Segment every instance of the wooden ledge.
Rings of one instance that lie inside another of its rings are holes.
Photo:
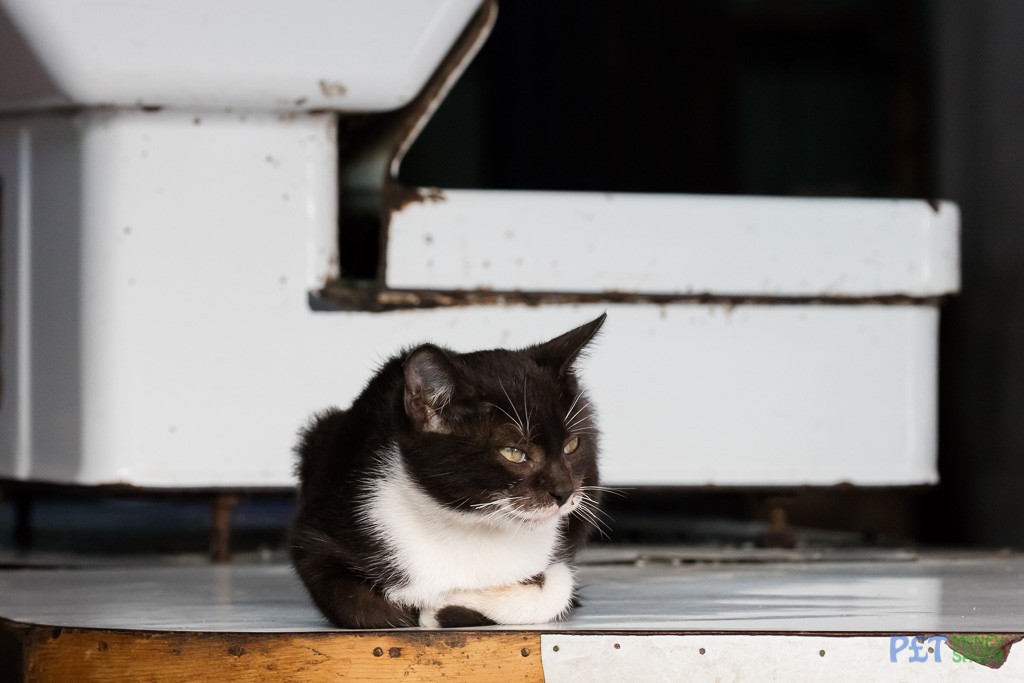
[[[60,628],[0,620],[0,680],[37,682],[96,681],[320,681],[330,679],[389,682],[398,680],[513,681],[543,681],[540,633],[449,631],[278,633],[169,632]]]

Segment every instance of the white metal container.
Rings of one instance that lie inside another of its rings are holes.
[[[350,402],[382,358],[407,344],[429,339],[465,350],[540,341],[607,309],[610,319],[585,372],[602,417],[605,479],[616,484],[912,484],[935,482],[936,297],[957,290],[956,208],[945,204],[937,212],[923,202],[797,200],[448,192],[444,201],[413,204],[392,216],[387,283],[395,287],[686,293],[804,298],[743,303],[608,303],[458,307],[378,313],[312,310],[308,295],[334,274],[337,203],[335,130],[331,114],[289,116],[118,111],[27,117],[0,123],[0,177],[3,181],[3,402],[0,411],[0,477],[78,483],[125,483],[143,486],[279,486],[292,482],[290,447],[296,430],[314,409]],[[839,301],[845,295],[908,295],[902,304]]]
[[[541,341],[607,310],[609,319],[584,372],[602,419],[604,477],[609,484],[782,486],[812,484],[906,485],[936,482],[936,363],[938,302],[959,288],[957,207],[920,202],[451,191],[392,210],[387,228],[385,295],[491,303],[393,311],[317,310],[311,303],[338,268],[339,152],[335,111],[393,109],[420,90],[433,92],[405,131],[388,133],[394,156],[382,163],[379,151],[357,161],[353,177],[373,191],[381,168],[393,173],[403,151],[472,50],[424,84],[480,3],[435,0],[415,4],[353,0],[304,4],[301,27],[289,3],[0,0],[0,164],[0,478],[64,483],[178,487],[287,486],[293,482],[291,449],[296,431],[314,410],[351,401],[384,356],[426,339],[466,350]],[[170,42],[187,34],[189,57],[168,60]],[[260,15],[238,34],[232,21],[242,11]],[[236,50],[225,52],[217,38],[230,29]],[[123,20],[115,26],[98,20],[114,8]]]
[[[405,105],[418,93],[479,6],[482,0],[304,0],[300,3],[276,0],[0,0],[0,110],[28,110],[65,105],[116,107],[156,106],[205,110],[225,109],[387,111]]]

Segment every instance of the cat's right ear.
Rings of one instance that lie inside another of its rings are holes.
[[[404,403],[405,411],[418,430],[444,433],[448,431],[443,418],[443,411],[450,402],[455,392],[456,372],[446,353],[435,345],[425,344],[411,351],[406,357],[404,365],[405,386],[404,391]]]
[[[549,341],[535,346],[530,349],[538,363],[558,369],[559,374],[563,375],[572,368],[582,351],[593,339],[604,324],[607,314],[603,312],[599,317]]]

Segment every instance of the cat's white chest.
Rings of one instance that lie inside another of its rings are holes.
[[[408,580],[401,585],[384,587],[388,597],[394,601],[422,608],[441,605],[450,592],[497,587],[525,580],[545,570],[551,563],[560,532],[557,523],[531,529],[524,528],[514,529],[481,524],[473,516],[448,510],[435,502],[409,479],[399,465],[375,487],[365,503],[363,514],[372,527],[389,562],[398,568]]]

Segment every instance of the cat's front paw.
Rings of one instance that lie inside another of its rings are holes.
[[[489,624],[528,624],[545,623],[558,620],[565,616],[573,605],[574,593],[574,578],[571,570],[565,563],[556,563],[540,574],[520,583],[477,591],[469,591],[452,596],[451,604],[437,611],[433,618],[444,627],[447,620],[451,625],[474,626]],[[472,619],[478,619],[473,623],[465,623]]]
[[[420,627],[429,629],[446,628],[457,628],[474,627],[496,625],[495,621],[473,609],[459,605],[448,605],[437,609],[425,609],[420,612],[419,621]]]

